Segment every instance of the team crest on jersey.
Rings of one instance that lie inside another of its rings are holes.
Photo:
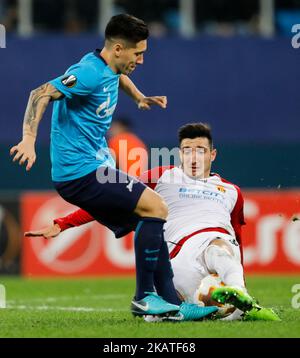
[[[217,190],[223,193],[227,192],[226,191],[224,187],[220,185],[218,185],[217,188]]]
[[[75,86],[77,82],[77,80],[76,76],[72,75],[68,75],[68,76],[63,78],[61,82],[62,82],[62,84],[69,88],[71,88]]]

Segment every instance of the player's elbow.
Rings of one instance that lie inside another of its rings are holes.
[[[41,98],[41,95],[43,95],[43,88],[42,86],[37,88],[36,88],[32,90],[31,90],[30,94],[30,98],[34,101],[36,101],[36,100]]]
[[[30,94],[30,98],[34,98],[38,92],[38,88],[31,90]]]

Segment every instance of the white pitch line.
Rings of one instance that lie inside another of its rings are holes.
[[[121,299],[125,297],[127,297],[127,295],[121,294],[109,294],[91,295],[85,294],[81,296],[77,295],[78,296],[60,296],[56,297],[34,298],[23,299],[11,300],[7,300],[8,305],[9,304],[18,304],[34,302],[52,302],[65,301],[86,300],[87,298],[93,300],[116,300]]]
[[[19,305],[11,305],[7,304],[7,309],[28,310],[38,310],[43,311],[52,310],[63,311],[84,312],[119,312],[128,311],[128,309],[123,309],[103,308],[82,307],[73,307],[53,306],[43,305],[39,306]]]

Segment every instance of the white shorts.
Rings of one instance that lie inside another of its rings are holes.
[[[194,293],[198,288],[203,278],[212,273],[208,271],[204,258],[204,251],[212,240],[219,238],[224,240],[229,244],[233,251],[235,259],[241,263],[240,248],[234,237],[230,235],[217,232],[206,232],[195,235],[186,241],[179,252],[171,261],[174,274],[174,284],[176,289],[185,301],[194,303]]]

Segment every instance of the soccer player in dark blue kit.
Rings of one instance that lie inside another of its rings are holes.
[[[136,281],[136,293],[131,305],[133,315],[165,315],[178,320],[198,320],[216,311],[216,307],[203,307],[181,302],[177,295],[172,281],[173,273],[170,265],[167,246],[163,236],[163,226],[167,217],[167,207],[161,197],[142,183],[115,168],[115,163],[109,152],[105,138],[105,133],[109,128],[117,102],[119,86],[135,101],[140,109],[150,109],[151,105],[157,105],[165,109],[168,100],[163,96],[145,97],[127,76],[139,65],[143,63],[143,56],[147,47],[148,29],[145,23],[141,20],[129,15],[122,14],[112,17],[106,28],[104,48],[87,54],[80,61],[69,68],[66,73],[31,92],[24,119],[22,141],[11,149],[14,160],[22,164],[26,163],[26,170],[30,170],[36,159],[35,146],[38,125],[49,103],[54,100],[52,120],[51,142],[52,178],[57,192],[67,201],[87,211],[97,220],[112,230],[118,238],[135,229]]]

